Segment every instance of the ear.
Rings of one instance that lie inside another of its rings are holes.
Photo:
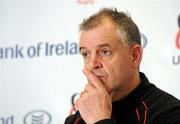
[[[132,64],[131,63],[132,67],[133,68],[139,68],[140,63],[141,63],[143,51],[142,47],[138,44],[135,44],[137,45],[133,45],[130,49],[131,49],[131,54],[132,58],[131,62]]]

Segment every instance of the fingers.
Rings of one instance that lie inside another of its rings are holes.
[[[81,92],[80,97],[82,97],[88,95],[88,93],[94,92],[92,91],[95,90],[95,87],[92,85],[88,83],[85,87],[83,92]]]
[[[90,84],[91,84],[97,89],[101,90],[105,90],[105,87],[104,86],[98,77],[90,71],[85,68],[84,67],[83,71],[87,78]]]
[[[87,91],[83,91],[82,93],[81,91],[80,97],[82,97],[88,94],[88,92]]]
[[[91,84],[89,83],[85,86],[84,91],[85,91],[89,93],[93,91],[94,89],[95,91],[95,87]]]

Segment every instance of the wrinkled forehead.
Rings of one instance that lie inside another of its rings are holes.
[[[101,25],[97,27],[90,30],[82,31],[80,35],[80,47],[83,48],[98,48],[100,46],[113,46],[117,45],[121,43],[120,40],[117,35],[117,32],[114,26],[107,24],[109,25]]]

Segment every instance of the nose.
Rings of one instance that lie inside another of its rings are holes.
[[[93,71],[93,70],[102,68],[103,66],[99,57],[97,54],[94,54],[93,56],[92,54],[86,66],[89,70]]]

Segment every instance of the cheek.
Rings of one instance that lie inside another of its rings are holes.
[[[88,64],[87,63],[84,59],[83,61],[84,67],[87,67]]]
[[[116,75],[121,74],[125,71],[130,69],[131,65],[130,58],[129,57],[125,57],[117,56],[116,59],[112,59],[111,61],[105,61],[104,63],[104,67],[107,72],[111,75],[113,76],[115,74]]]
[[[83,63],[85,68],[89,68],[89,65],[87,60],[85,59],[83,59]]]
[[[126,77],[128,77],[128,74],[129,76],[131,70],[131,66],[130,61],[128,57],[124,57],[126,58],[121,58],[115,59],[112,61],[111,61],[104,63],[104,69],[108,76],[107,76],[108,78],[107,79],[108,83],[107,81],[108,84],[111,88],[116,87],[120,84],[121,84],[126,81]]]
[[[122,57],[122,58],[117,60],[114,64],[115,65],[113,70],[115,71],[116,75],[119,75],[121,77],[126,74],[129,73],[130,69],[131,71],[131,62],[130,58],[131,60],[130,56],[126,56]]]

